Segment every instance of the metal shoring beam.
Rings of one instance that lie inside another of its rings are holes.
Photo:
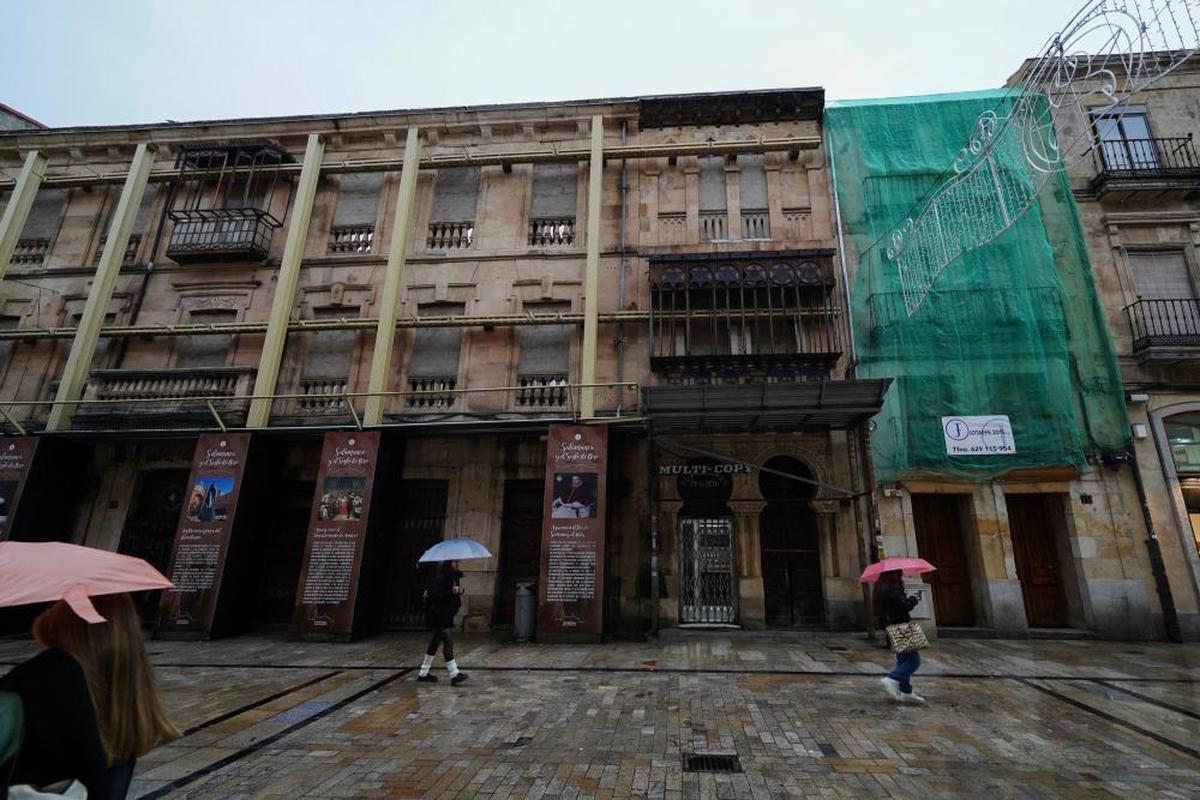
[[[308,137],[301,174],[292,206],[286,241],[280,265],[267,329],[262,347],[253,391],[253,395],[270,395],[275,391],[297,285],[324,153],[324,139],[319,135],[313,134]],[[246,425],[249,429],[266,427],[270,419],[271,401],[263,399],[257,399],[251,402]]]
[[[49,413],[45,431],[55,431],[68,427],[75,401],[80,399],[106,313],[109,306],[138,210],[144,194],[155,157],[157,146],[145,142],[138,145],[108,231],[107,239],[100,258],[92,288],[88,295],[63,372],[54,404]]]
[[[420,156],[419,130],[415,126],[408,129],[403,166],[398,190],[385,278],[373,351],[368,392],[386,392],[391,367],[401,292],[404,284],[405,263],[409,234],[409,224],[415,193]],[[363,424],[369,427],[377,426],[382,422],[385,400],[382,395],[372,394],[366,401]]]
[[[756,471],[763,472],[828,489],[839,494],[843,497],[852,499],[866,493],[860,491],[850,490],[813,479],[803,477],[732,457],[727,454],[686,445],[670,439],[659,438],[660,446],[667,450],[677,448],[676,455],[686,455],[677,451],[681,449],[692,454],[710,457],[722,461],[748,467]]]
[[[583,324],[583,312],[563,312],[555,315],[530,314],[522,315],[483,315],[411,318],[397,318],[396,329],[413,328],[467,327]],[[235,322],[231,323],[190,323],[102,327],[100,335],[107,338],[206,335],[267,333],[268,324],[261,322]],[[289,333],[316,330],[352,330],[375,329],[378,325],[378,318],[363,317],[322,320],[290,319],[287,323]],[[69,339],[75,336],[77,328],[56,327],[51,328],[0,330],[0,341],[54,339]],[[644,322],[652,317],[672,320],[683,319],[689,315],[685,312],[654,312],[642,310],[615,311],[597,314],[598,322]],[[792,314],[788,309],[752,309],[746,313],[750,317],[787,316]],[[691,319],[706,319],[717,311],[698,310],[691,313]],[[800,316],[828,316],[827,312],[817,309],[805,313]],[[664,341],[673,341],[667,336]]]
[[[595,388],[586,385],[595,383],[597,352],[598,326],[598,298],[601,206],[603,171],[603,116],[595,115],[591,121],[590,170],[588,188],[588,212],[586,240],[586,261],[584,281],[584,317],[582,345],[581,383],[585,385],[580,394],[580,418],[587,419],[595,416]]]
[[[814,149],[821,147],[821,136],[791,136],[776,138],[758,137],[751,139],[703,142],[621,145],[613,145],[605,149],[605,157],[611,159],[639,159],[676,156],[746,154]],[[420,169],[430,169],[465,166],[502,166],[506,164],[565,163],[584,161],[590,159],[590,148],[568,147],[545,150],[492,150],[481,152],[469,151],[427,156],[420,160]],[[45,177],[44,184],[51,186],[89,186],[121,183],[128,174],[123,169],[105,173],[78,173],[56,172]],[[344,160],[323,166],[324,174],[338,174],[352,172],[394,172],[404,164],[402,158]],[[181,177],[178,168],[154,170],[150,177],[151,182],[166,182]],[[289,163],[277,166],[278,175],[298,175],[302,170],[302,165]],[[187,175],[196,179],[217,174],[217,170],[192,169]],[[13,186],[16,181],[0,179],[0,191]],[[249,172],[250,167],[239,167],[225,173]],[[188,142],[171,142],[171,146],[186,146]]]
[[[33,149],[26,156],[24,164],[15,184],[15,188],[0,218],[0,279],[2,279],[23,230],[37,193],[43,181],[47,160],[46,156]]]

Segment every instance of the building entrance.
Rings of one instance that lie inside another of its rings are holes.
[[[1054,523],[1055,514],[1061,515],[1061,509],[1053,507],[1053,496],[1042,494],[1014,494],[1006,497],[1016,568],[1020,582],[1029,626],[1035,628],[1061,628],[1069,625],[1068,612],[1063,586],[1062,571],[1058,556]]]
[[[536,583],[539,579],[541,560],[541,545],[544,497],[544,481],[540,479],[506,481],[500,542],[500,566],[496,590],[495,615],[494,623],[498,625],[512,625],[514,616],[515,595],[518,581]]]
[[[427,549],[443,539],[448,495],[448,481],[432,479],[411,479],[400,481],[399,526],[388,538],[388,563],[385,608],[385,626],[391,629],[422,629],[426,628],[423,592],[435,565],[419,565],[418,560]]]
[[[793,627],[819,625],[824,621],[820,537],[816,519],[808,503],[817,491],[815,485],[792,479],[776,473],[760,472],[759,477],[760,492],[767,503],[760,516],[760,544],[766,625],[774,627]],[[812,472],[797,459],[782,456],[768,460],[765,466],[780,473],[811,479]]]
[[[189,469],[158,469],[143,471],[140,475],[140,484],[132,509],[125,522],[117,552],[143,559],[164,574],[167,572],[189,473]],[[142,623],[151,626],[157,622],[161,590],[134,593],[133,598]]]
[[[736,618],[736,586],[733,547],[733,520],[725,517],[707,517],[703,518],[680,518],[679,523],[680,565],[680,624],[733,624]]]
[[[937,624],[941,626],[972,626],[976,624],[971,583],[964,542],[962,500],[956,495],[912,494],[911,499],[918,549],[921,557],[935,565],[937,570],[923,577],[931,584]]]
[[[258,626],[284,626],[291,623],[295,612],[295,600],[308,533],[308,528],[316,485],[314,481],[286,481],[277,486],[273,495],[274,512],[269,516],[270,521],[262,547],[262,567],[258,574],[259,589]]]

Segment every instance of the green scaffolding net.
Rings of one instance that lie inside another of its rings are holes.
[[[831,103],[824,117],[847,244],[860,256],[850,298],[858,376],[895,378],[871,437],[877,480],[886,483],[924,475],[985,480],[1015,469],[1066,466],[1082,469],[1091,455],[1129,446],[1129,428],[1119,371],[1095,290],[1078,212],[1065,174],[1054,175],[1030,209],[994,240],[959,257],[944,270],[918,308],[910,315],[897,267],[886,255],[887,235],[916,210],[913,205],[942,183],[948,166],[966,143],[980,114],[994,108],[1002,115],[1013,94],[1003,91]],[[1024,171],[1017,147],[996,152],[996,168],[1005,181],[1019,180]],[[1010,440],[1000,417],[1009,418]]]

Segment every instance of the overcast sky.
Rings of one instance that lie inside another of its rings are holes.
[[[930,93],[997,87],[1073,13],[1082,0],[819,0],[606,0],[602,1],[462,0],[455,2],[382,0],[0,0],[0,101],[53,126],[194,120],[818,85],[830,100]]]

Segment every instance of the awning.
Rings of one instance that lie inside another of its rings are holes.
[[[657,432],[729,432],[794,431],[817,428],[847,429],[865,422],[880,411],[891,378],[876,379],[811,381],[788,384],[756,384],[646,387],[644,391],[644,413]]]

